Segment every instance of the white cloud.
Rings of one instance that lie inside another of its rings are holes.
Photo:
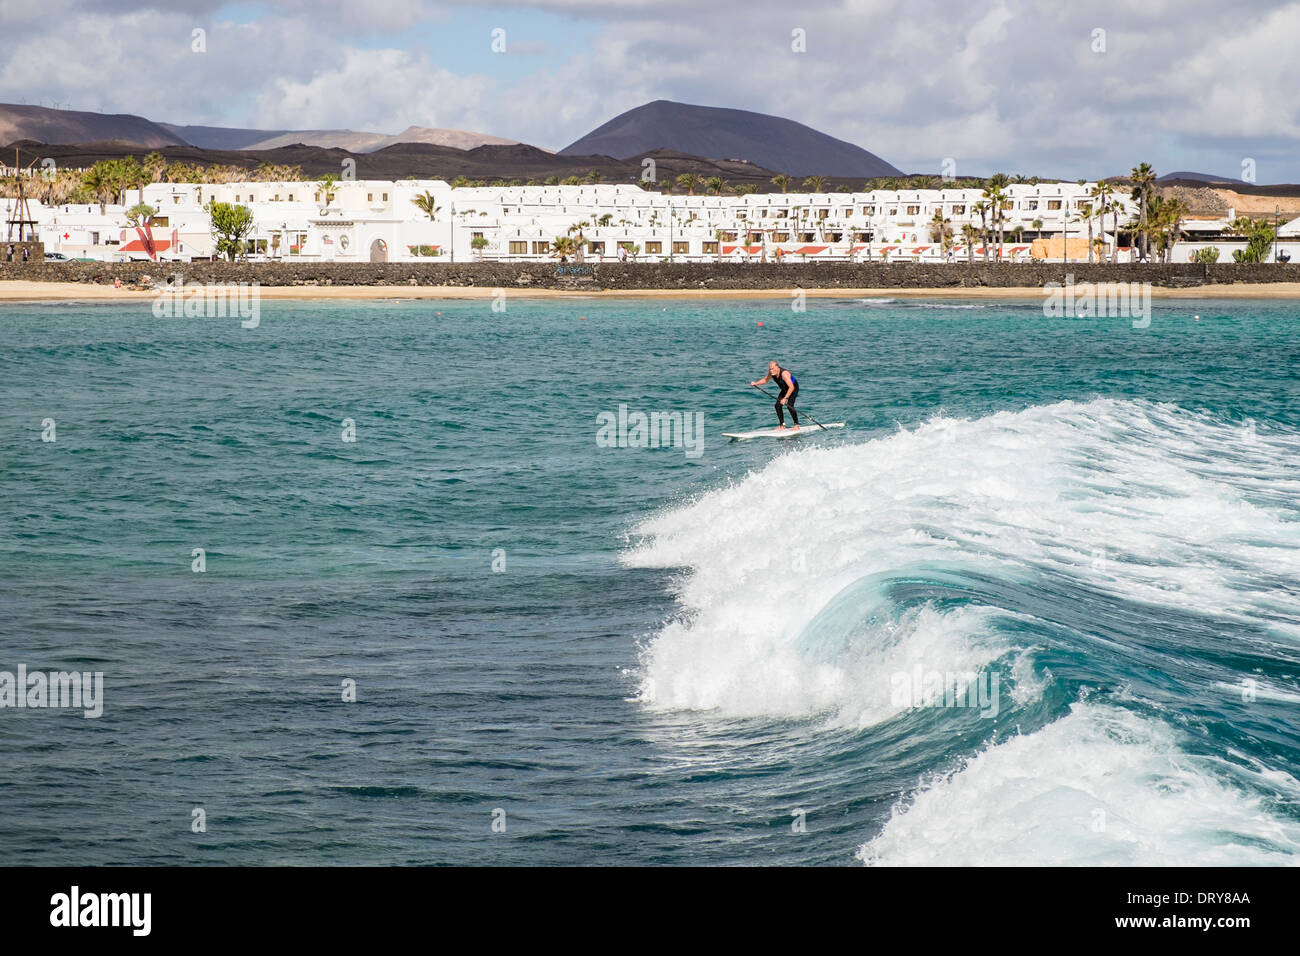
[[[870,149],[903,169],[929,171],[950,155],[964,173],[1003,171],[1074,176],[1111,174],[1147,159],[1160,169],[1189,168],[1234,174],[1244,154],[1272,157],[1260,170],[1267,179],[1300,181],[1300,107],[1288,72],[1300,26],[1300,0],[1260,0],[1247,10],[1205,0],[1153,0],[1076,5],[1040,0],[999,0],[993,5],[956,6],[936,0],[754,0],[741,7],[674,0],[507,0],[483,15],[479,4],[402,0],[379,7],[334,0],[291,0],[273,5],[253,24],[233,24],[215,0],[191,0],[143,12],[136,3],[79,1],[34,16],[5,0],[5,29],[14,39],[0,55],[0,101],[55,99],[163,120],[286,128],[346,127],[390,133],[414,125],[457,126],[559,148],[628,108],[659,98],[753,110],[785,116]],[[516,40],[538,54],[509,61],[509,72],[494,72],[491,61],[470,72],[433,61],[412,28],[485,16],[508,27],[526,12],[528,28]],[[210,25],[207,60],[188,53],[189,31],[200,18]],[[790,29],[807,30],[808,53],[790,52]],[[1106,53],[1091,50],[1094,29],[1106,30]],[[580,21],[580,44],[567,27]],[[377,36],[391,49],[371,49]]]

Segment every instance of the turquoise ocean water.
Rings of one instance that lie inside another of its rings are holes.
[[[0,669],[102,671],[104,712],[0,709],[0,864],[1292,864],[1300,853],[1300,305],[1278,302],[1158,301],[1147,329],[1124,318],[1046,319],[1039,303],[813,300],[801,315],[781,301],[511,300],[505,313],[478,302],[264,302],[258,329],[231,319],[157,319],[145,304],[0,306]],[[850,427],[782,442],[728,443],[720,434],[774,423],[771,402],[747,387],[772,357],[796,371],[804,411]],[[610,447],[597,441],[600,415],[679,411],[704,427],[699,447]],[[924,688],[974,679],[988,707],[941,706]]]

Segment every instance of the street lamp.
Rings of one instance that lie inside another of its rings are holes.
[[[1068,261],[1068,225],[1069,219],[1068,198],[1063,198],[1062,203],[1063,243],[1063,264]]]

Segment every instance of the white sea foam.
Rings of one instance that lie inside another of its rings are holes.
[[[1091,589],[1160,608],[1193,609],[1271,629],[1284,641],[1295,636],[1286,621],[1300,621],[1300,593],[1275,587],[1276,579],[1300,580],[1295,514],[1297,479],[1285,463],[1300,459],[1300,436],[1291,431],[1252,430],[1148,402],[1100,400],[1084,403],[1066,402],[968,420],[943,418],[855,445],[791,450],[740,482],[648,519],[636,530],[645,539],[622,558],[628,565],[686,568],[678,596],[684,615],[648,641],[639,674],[643,703],[653,708],[715,709],[725,715],[807,716],[829,713],[840,724],[865,726],[893,715],[886,691],[891,673],[917,663],[938,672],[978,669],[1012,651],[989,625],[998,609],[914,607],[892,615],[881,590],[889,580],[929,567],[1016,583],[1055,573]],[[861,604],[862,615],[825,622],[828,607],[842,591]],[[1032,670],[1022,661],[1014,691],[1020,701],[1033,692]]]
[[[1145,401],[1100,400],[1037,407],[970,420],[942,418],[855,445],[791,449],[743,480],[643,522],[640,543],[623,556],[628,565],[680,568],[680,618],[646,641],[638,674],[644,707],[734,716],[821,717],[840,727],[868,727],[889,720],[907,707],[889,695],[891,675],[911,670],[966,672],[996,668],[1004,677],[1002,708],[1030,706],[1051,682],[1023,629],[999,626],[1023,608],[998,606],[998,594],[1031,594],[1045,582],[1084,603],[1113,595],[1115,607],[1148,607],[1153,620],[1199,612],[1294,650],[1300,637],[1300,542],[1298,517],[1300,437],[1294,430],[1226,422]],[[1006,737],[947,776],[921,782],[860,856],[871,863],[1249,864],[1288,861],[1300,850],[1298,824],[1267,806],[1258,792],[1298,794],[1294,780],[1282,770],[1182,753],[1172,724],[1125,709],[1123,691],[1111,691],[1109,703],[1076,703],[1069,715],[1027,736]],[[1261,701],[1288,702],[1297,688],[1266,683],[1239,686],[1230,679],[1202,689],[1225,700],[1249,685]],[[964,603],[927,601],[926,581],[976,598]]]
[[[1248,787],[1252,777],[1295,798],[1300,792],[1296,779],[1276,771],[1264,774],[1181,753],[1173,731],[1165,724],[1117,707],[1077,702],[1068,715],[1037,732],[1011,738],[976,755],[957,771],[936,779],[898,804],[881,833],[858,850],[858,859],[873,865],[1209,865],[1273,865],[1294,863],[1300,854],[1300,823],[1273,812]]]

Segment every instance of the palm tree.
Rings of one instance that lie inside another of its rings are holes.
[[[676,182],[678,186],[687,190],[689,195],[693,196],[695,188],[700,184],[700,178],[696,175],[692,173],[684,173],[676,176]]]
[[[317,181],[317,185],[324,198],[324,204],[327,208],[335,196],[334,188],[338,181],[338,177],[331,175],[326,175]]]
[[[1088,193],[1094,209],[1100,220],[1100,230],[1104,235],[1104,221],[1106,213],[1112,211],[1114,192],[1113,188],[1106,181],[1098,181]],[[1115,246],[1118,246],[1118,225],[1116,212],[1116,219]]]
[[[431,193],[427,191],[411,200],[415,206],[428,216],[430,221],[436,221],[436,214],[440,211],[442,207],[436,204],[436,199]]]
[[[1233,221],[1228,230],[1232,235],[1248,237],[1254,233],[1254,223],[1249,217],[1239,217]]]
[[[125,191],[135,187],[138,191],[138,204],[143,204],[143,186],[150,181],[148,175],[139,162],[132,154],[116,163],[116,180],[118,188],[123,194],[123,200],[125,204]]]
[[[791,177],[782,173],[775,176],[771,179],[771,183],[777,186],[784,195],[788,192],[788,188],[792,181]]]
[[[1148,239],[1147,232],[1148,210],[1154,194],[1154,187],[1156,175],[1150,164],[1143,162],[1131,170],[1130,177],[1134,184],[1132,198],[1139,202],[1139,227],[1138,232],[1142,240],[1141,247],[1141,258],[1146,260],[1148,253]]]
[[[936,210],[928,226],[931,242],[942,243],[952,236],[951,220],[944,218],[941,208]]]
[[[1094,211],[1093,203],[1085,202],[1079,208],[1080,215],[1086,220],[1088,228],[1088,264],[1093,263],[1094,259],[1093,227]]]
[[[989,244],[987,224],[986,220],[989,209],[988,202],[981,201],[972,205],[972,212],[976,213],[980,218],[980,233],[984,243],[983,254],[984,260],[987,264],[989,257]]]
[[[111,188],[111,182],[103,163],[97,162],[82,175],[82,184],[86,191],[91,194],[100,206],[101,216],[105,214],[106,201],[105,197]]]
[[[1112,214],[1113,218],[1113,228],[1112,263],[1118,263],[1119,235],[1119,219],[1120,213],[1125,211],[1123,204],[1119,197],[1115,196],[1109,203],[1109,210]]]
[[[721,195],[726,187],[725,181],[719,176],[713,176],[703,181],[703,186],[706,192],[715,195]]]
[[[824,193],[826,190],[827,178],[823,176],[809,176],[803,181],[803,185],[812,193]]]
[[[962,236],[965,243],[968,257],[968,264],[973,265],[973,246],[978,236],[978,230],[970,223],[965,223],[962,227]]]
[[[167,164],[165,159],[159,152],[155,151],[146,155],[143,163],[143,167],[151,183],[156,183],[160,182]]]
[[[575,243],[573,238],[569,236],[558,236],[552,240],[552,256],[563,260],[575,255]]]
[[[1161,204],[1160,226],[1161,224],[1163,260],[1167,263],[1171,260],[1173,247],[1182,237],[1182,224],[1189,209],[1188,204],[1181,198],[1175,196],[1164,200]]]
[[[1009,183],[1008,177],[1004,174],[999,173],[990,177],[983,192],[983,198],[989,203],[993,220],[993,226],[997,233],[997,239],[998,259],[1001,260],[1003,240],[1004,210],[1009,207],[1009,195],[1003,190]]]
[[[585,220],[572,224],[568,229],[566,235],[572,236],[576,232],[576,237],[574,240],[574,251],[576,262],[582,262],[584,258],[586,239],[583,230],[590,226],[590,222]]]

